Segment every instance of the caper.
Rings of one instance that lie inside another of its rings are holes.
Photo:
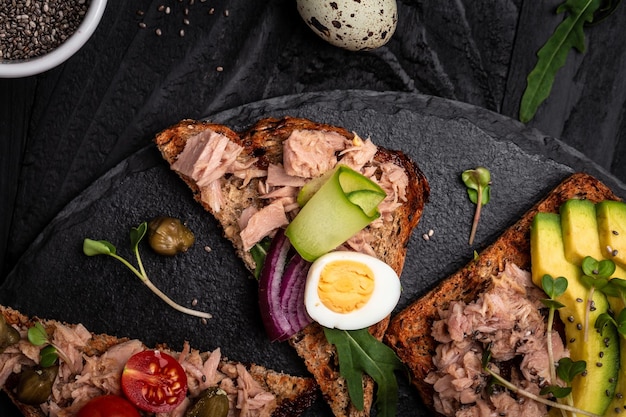
[[[58,366],[43,368],[30,368],[23,371],[20,375],[18,384],[16,390],[16,396],[19,401],[25,404],[32,405],[37,405],[47,401],[52,392],[52,387],[58,371]]]
[[[18,331],[6,322],[5,318],[0,313],[0,354],[7,347],[12,345],[16,343],[20,340],[20,335]]]
[[[212,387],[203,391],[196,399],[192,406],[187,409],[185,417],[227,417],[229,410],[229,401],[225,391],[217,387]]]
[[[163,255],[172,256],[188,250],[193,244],[195,240],[194,235],[179,219],[164,216],[160,216],[151,220],[148,225],[148,237],[151,248],[157,253]]]

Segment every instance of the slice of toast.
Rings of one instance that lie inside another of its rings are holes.
[[[196,200],[220,222],[225,236],[232,242],[235,249],[250,271],[254,271],[255,263],[250,253],[244,247],[240,233],[242,229],[239,221],[244,211],[251,206],[261,208],[269,203],[261,197],[260,190],[265,178],[252,178],[248,183],[232,175],[223,177],[220,187],[225,200],[218,210],[204,198],[202,190],[193,178],[177,170],[174,165],[189,139],[207,130],[222,134],[243,148],[242,155],[247,158],[256,158],[251,170],[267,170],[270,164],[283,164],[283,145],[294,131],[318,131],[335,133],[350,141],[354,140],[355,134],[343,128],[299,118],[286,117],[279,119],[270,118],[261,120],[244,132],[236,133],[224,126],[191,120],[184,120],[158,134],[155,141],[164,158],[190,187]],[[430,191],[427,179],[414,162],[401,152],[378,147],[373,164],[393,163],[405,173],[408,179],[405,200],[394,211],[391,217],[384,220],[381,227],[369,228],[372,237],[371,248],[377,257],[388,264],[400,275],[402,271],[409,239],[419,220]],[[344,379],[340,376],[335,349],[326,340],[321,326],[313,323],[291,338],[289,342],[295,349],[317,381],[324,396],[336,416],[369,415],[372,403],[374,384],[370,377],[364,376],[365,407],[360,412],[351,404]],[[370,332],[381,341],[389,321],[389,317],[370,328]]]
[[[62,323],[54,320],[28,317],[9,307],[0,306],[0,313],[7,323],[19,331],[22,340],[0,351],[0,381],[6,379],[2,388],[25,417],[46,417],[51,406],[44,403],[43,407],[25,404],[18,400],[16,393],[20,372],[34,366],[40,347],[34,347],[26,338],[27,329],[40,322],[52,337],[61,332],[66,335],[71,334],[72,342],[66,352],[75,353],[75,357],[81,362],[82,373],[70,374],[63,378],[57,377],[54,390],[61,392],[69,391],[66,387],[71,387],[71,391],[58,402],[54,401],[61,408],[62,414],[55,407],[54,415],[73,415],[89,398],[110,393],[120,395],[119,388],[120,373],[104,378],[108,371],[99,367],[101,374],[94,375],[85,370],[91,362],[110,352],[112,357],[124,357],[130,349],[122,346],[132,346],[132,351],[149,349],[139,341],[116,337],[111,335],[90,333],[82,325]],[[215,351],[219,356],[219,364],[216,371],[226,373],[230,369],[243,365],[247,372],[263,391],[272,394],[275,399],[267,408],[275,416],[297,416],[304,412],[319,396],[319,391],[313,378],[293,376],[269,369],[259,365],[239,363],[220,355],[220,351]],[[206,363],[211,352],[200,352],[189,349],[182,352],[174,352],[164,344],[153,348],[167,352],[182,362],[202,360]],[[70,385],[64,381],[89,380],[83,384]],[[74,341],[75,332],[84,338],[83,342]],[[96,363],[100,365],[112,363],[110,359]]]
[[[530,270],[530,227],[532,220],[537,212],[558,212],[560,205],[570,198],[587,199],[594,202],[605,200],[617,200],[618,198],[609,188],[597,179],[584,173],[576,173],[567,178],[511,226],[493,243],[482,251],[477,258],[455,273],[442,281],[436,286],[392,318],[390,325],[385,336],[385,342],[394,349],[402,361],[410,368],[411,382],[416,388],[425,404],[433,410],[433,386],[425,381],[426,375],[434,369],[432,359],[437,345],[431,334],[432,324],[439,316],[439,310],[447,308],[451,301],[472,302],[491,285],[491,279],[503,271],[506,263],[513,263],[525,270]]]

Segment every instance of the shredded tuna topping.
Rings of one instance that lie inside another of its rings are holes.
[[[231,174],[242,180],[241,187],[245,187],[254,179],[259,179],[255,186],[266,205],[262,207],[249,207],[244,209],[238,222],[244,249],[248,250],[266,236],[271,236],[276,229],[287,224],[299,211],[297,196],[302,186],[307,182],[333,169],[339,164],[347,165],[378,183],[388,195],[378,208],[382,216],[365,229],[368,234],[370,228],[380,228],[384,222],[393,220],[393,212],[407,200],[408,175],[401,167],[389,162],[380,164],[373,161],[378,149],[369,138],[364,140],[355,133],[352,138],[347,138],[335,132],[315,130],[294,130],[283,143],[283,164],[270,164],[265,171],[256,167],[257,159],[247,156],[242,152],[243,148],[223,135],[207,131],[190,138],[172,168],[196,181],[200,188],[201,198],[216,213],[220,211],[226,201],[223,192],[226,174]],[[366,253],[373,253],[370,236],[360,236],[347,243],[347,247]]]
[[[148,348],[138,340],[128,340],[115,345],[99,356],[88,356],[85,352],[86,346],[92,336],[83,325],[69,326],[55,322],[52,337],[56,345],[62,348],[71,361],[67,363],[61,361],[59,373],[55,381],[50,399],[39,406],[44,414],[51,417],[73,417],[85,403],[94,397],[107,394],[122,395],[120,380],[124,365],[132,355]],[[192,400],[207,388],[217,386],[226,391],[230,402],[229,417],[258,417],[271,415],[277,405],[275,396],[266,390],[251,375],[245,366],[227,361],[223,359],[219,348],[211,352],[201,352],[191,348],[189,344],[185,343],[181,352],[165,351],[178,359],[186,373],[188,380],[188,398],[171,413],[157,415],[156,417],[183,417]],[[0,355],[0,386],[4,386],[11,375],[38,364],[41,348],[33,345],[26,340],[26,328],[16,328],[22,336],[20,342],[6,348]]]
[[[545,416],[548,412],[546,406],[529,399],[518,397],[504,389],[489,390],[490,376],[482,370],[482,354],[488,348],[491,352],[494,368],[510,371],[508,378],[516,385],[536,394],[546,385],[563,383],[550,380],[547,347],[546,326],[541,310],[544,306],[539,300],[546,296],[532,283],[530,273],[508,263],[500,276],[494,277],[492,286],[475,301],[468,304],[460,301],[451,303],[448,309],[439,311],[440,319],[433,323],[432,334],[438,344],[433,362],[436,369],[427,374],[426,382],[432,384],[435,392],[434,401],[436,410],[443,415],[461,417],[509,415],[522,415],[526,417]],[[570,355],[557,332],[553,331],[552,343],[555,361]]]

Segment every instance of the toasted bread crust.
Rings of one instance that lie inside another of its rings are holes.
[[[274,394],[277,400],[277,407],[271,415],[275,417],[284,417],[297,416],[303,413],[319,396],[319,388],[313,378],[294,376],[272,370],[256,364],[244,364],[253,378],[265,389]],[[40,322],[47,328],[52,328],[57,322],[55,320],[41,319],[37,317],[28,317],[16,310],[0,305],[0,312],[4,317],[8,324],[23,328],[32,327],[35,323]],[[86,356],[103,355],[110,347],[129,340],[128,338],[118,338],[111,335],[93,334],[83,351]],[[39,407],[23,404],[15,397],[14,390],[17,384],[17,375],[13,374],[7,381],[5,386],[1,387],[25,417],[46,417]],[[169,349],[165,344],[154,348]],[[75,327],[75,325],[62,322],[66,326]],[[234,361],[223,360],[234,364]]]
[[[393,221],[382,228],[372,230],[376,242],[373,246],[378,258],[387,263],[400,275],[403,268],[409,239],[420,218],[430,193],[428,181],[417,165],[402,152],[389,150],[379,146],[374,158],[378,163],[391,162],[403,168],[408,177],[407,200],[394,214]],[[324,396],[336,416],[348,416],[369,415],[372,402],[374,383],[369,377],[364,377],[365,408],[361,411],[356,410],[350,402],[345,381],[339,374],[335,348],[326,341],[322,328],[314,322],[292,338],[289,342],[304,360],[307,367],[317,381]],[[285,117],[280,119],[270,118],[261,120],[235,138],[236,133],[219,126],[221,132],[243,147],[245,153],[258,158],[255,166],[265,170],[270,163],[283,163],[283,143],[294,130],[319,130],[337,133],[349,139],[353,138],[354,134],[341,127],[318,123],[302,118]],[[241,188],[240,183],[228,181],[222,186],[225,194],[230,196],[226,207],[217,214],[201,200],[198,187],[191,179],[179,174],[192,190],[197,201],[219,221],[223,228],[225,236],[232,242],[238,255],[250,270],[254,270],[255,264],[249,252],[244,251],[239,232],[238,220],[243,210],[251,204],[261,204],[257,186],[258,180],[253,179],[248,186]],[[190,120],[184,120],[157,135],[155,141],[165,160],[172,165],[184,147],[184,142],[204,129],[217,129],[218,125]],[[370,328],[370,332],[380,341],[390,321],[388,317]]]
[[[434,288],[393,317],[385,336],[385,342],[394,349],[400,358],[410,369],[412,375],[411,382],[417,389],[424,403],[433,409],[433,387],[423,380],[433,368],[432,358],[435,353],[436,342],[431,335],[431,327],[434,320],[438,318],[438,310],[447,307],[452,300],[461,300],[468,303],[476,299],[490,284],[491,278],[503,271],[506,263],[511,262],[526,270],[530,270],[530,227],[532,220],[537,212],[558,212],[560,205],[570,198],[587,199],[594,202],[605,200],[618,200],[617,196],[605,185],[597,179],[584,173],[576,173],[567,178],[504,232],[496,241],[481,252],[478,258],[441,282]]]

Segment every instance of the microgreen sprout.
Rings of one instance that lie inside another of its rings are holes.
[[[470,246],[474,240],[480,218],[482,206],[487,204],[489,202],[491,194],[491,179],[490,172],[484,167],[477,167],[477,168],[464,171],[461,176],[464,184],[466,185],[469,198],[472,203],[476,204],[476,210],[475,210],[469,241]]]
[[[552,384],[554,384],[556,380],[556,373],[552,342],[552,331],[555,311],[565,306],[556,299],[564,293],[568,286],[567,278],[561,277],[554,278],[546,273],[542,278],[542,287],[544,291],[549,298],[540,300],[544,305],[549,308],[547,327],[547,343],[550,368],[550,375]]]
[[[104,255],[108,255],[119,261],[123,264],[138,277],[149,288],[160,298],[173,308],[183,313],[207,319],[212,318],[211,314],[184,307],[175,302],[154,285],[148,277],[139,253],[138,245],[145,235],[147,230],[147,223],[143,222],[137,227],[131,228],[130,234],[131,250],[135,255],[138,265],[138,269],[125,259],[117,254],[116,247],[108,241],[102,240],[94,240],[86,238],[83,244],[83,251],[87,256]]]
[[[490,368],[491,352],[488,348],[484,350],[482,358],[482,369],[486,372],[500,384],[512,392],[548,406],[573,413],[594,417],[599,417],[598,415],[575,407],[569,404],[564,404],[554,401],[548,399],[525,390],[515,385],[494,371]],[[584,361],[578,361],[571,364],[567,363],[569,358],[563,358],[559,363],[559,368],[563,366],[562,370],[558,373],[559,377],[563,372],[563,376],[571,381],[574,376],[584,371],[586,364]],[[568,389],[562,391],[556,390],[558,394],[564,394]]]
[[[35,346],[44,346],[40,351],[40,366],[46,368],[54,365],[59,358],[71,367],[72,363],[68,358],[67,354],[51,341],[45,328],[40,322],[36,322],[33,326],[28,329],[27,333],[27,337],[30,343]]]
[[[600,315],[598,317],[595,324],[595,328],[602,333],[605,327],[609,325],[615,326],[622,337],[626,337],[626,308],[624,308],[614,317],[607,313],[603,313]]]
[[[578,361],[573,361],[568,357],[563,357],[558,361],[557,373],[558,377],[568,385],[566,386],[559,386],[553,382],[552,384],[543,388],[540,392],[541,395],[551,394],[555,398],[564,398],[569,406],[573,406],[573,399],[571,394],[572,390],[571,385],[574,378],[578,375],[582,374],[586,369],[586,362],[582,360]],[[561,408],[561,412],[565,416],[565,410]]]
[[[598,261],[592,257],[588,256],[583,259],[581,266],[583,273],[581,280],[589,289],[587,304],[585,311],[584,336],[585,343],[588,339],[589,316],[592,306],[594,293],[596,289],[600,291],[610,290],[612,288],[608,286],[610,281],[609,279],[615,270],[615,265],[613,261],[609,260],[604,260]]]

